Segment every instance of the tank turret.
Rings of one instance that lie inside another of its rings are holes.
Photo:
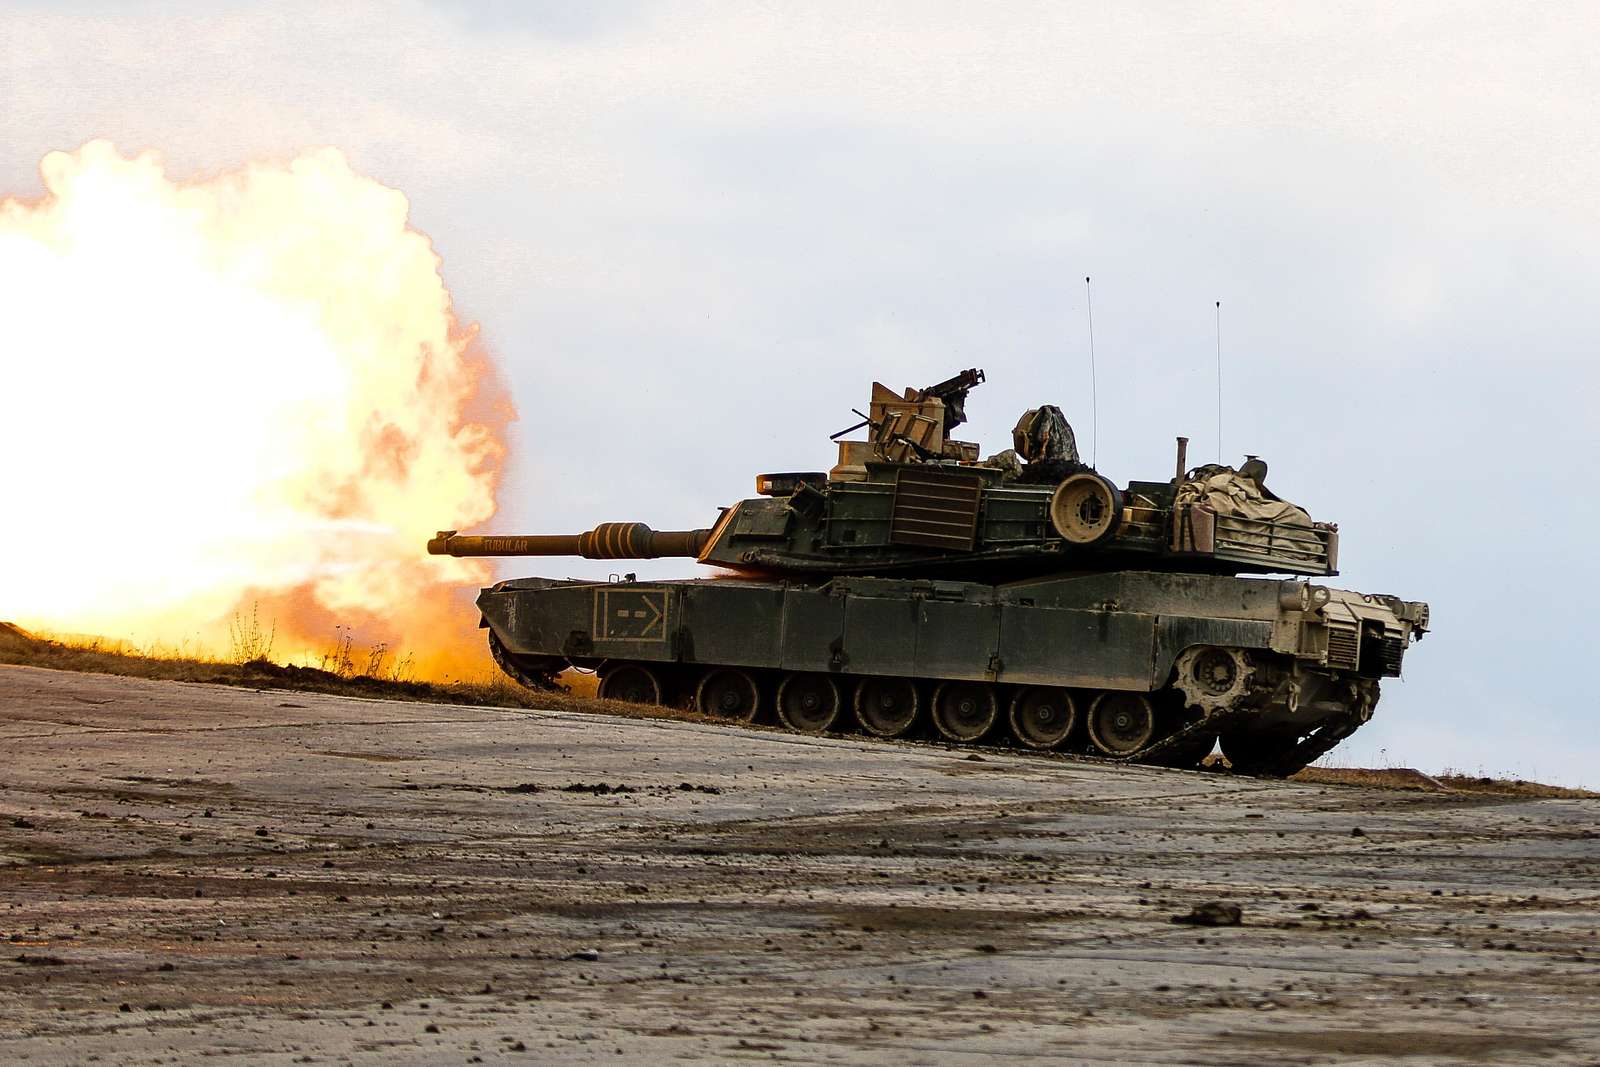
[[[553,536],[465,536],[445,531],[428,543],[430,553],[456,555],[563,555],[597,559],[691,557],[711,566],[768,574],[883,574],[1003,579],[1068,570],[1146,569],[1214,574],[1277,573],[1325,576],[1337,573],[1337,529],[1280,500],[1264,487],[1266,465],[1254,457],[1238,471],[1217,465],[1184,471],[1182,438],[1177,474],[1167,482],[1135,481],[1119,487],[1080,461],[1071,428],[1058,407],[1046,405],[1026,411],[1013,432],[1013,448],[979,462],[979,446],[947,436],[964,421],[967,396],[986,376],[975,367],[930,387],[897,393],[876,382],[863,420],[836,435],[867,429],[866,440],[838,440],[838,461],[829,472],[764,473],[756,478],[757,496],[726,507],[710,530],[659,533],[638,522],[606,523],[584,534]]]

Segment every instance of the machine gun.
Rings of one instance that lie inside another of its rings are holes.
[[[912,404],[919,409],[936,400],[942,405],[941,440],[945,433],[966,421],[964,406],[969,391],[986,380],[984,370],[971,368],[934,385],[919,389],[907,389],[903,398],[875,383],[870,414],[851,409],[862,420],[830,435],[830,440],[836,440],[859,429],[870,428],[873,435],[885,434],[885,443],[891,437],[900,438],[896,430],[883,431],[884,424],[893,418],[885,405],[886,401],[899,409]],[[917,442],[905,438],[913,451],[926,459],[934,455]]]
[[[948,379],[920,390],[922,399],[940,399],[945,405],[945,427],[946,433],[965,422],[964,404],[970,391],[986,380],[983,369],[969,368]]]

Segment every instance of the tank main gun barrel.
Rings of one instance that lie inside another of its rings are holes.
[[[426,544],[429,554],[460,557],[501,556],[574,556],[597,560],[620,559],[646,559],[664,557],[698,557],[710,535],[710,530],[655,531],[643,523],[618,522],[600,524],[592,530],[574,535],[475,536],[458,534],[454,531],[441,531]]]

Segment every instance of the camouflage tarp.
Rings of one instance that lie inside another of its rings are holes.
[[[1212,465],[1197,469],[1192,478],[1179,486],[1176,496],[1177,505],[1200,504],[1207,506],[1218,515],[1239,517],[1308,528],[1312,526],[1312,519],[1305,511],[1276,497],[1253,480],[1228,467]]]
[[[1014,428],[1013,435],[1014,449],[1028,464],[1055,461],[1072,464],[1080,463],[1073,430],[1058,406],[1045,405],[1025,412]]]
[[[1007,449],[986,458],[981,465],[1002,470],[1004,481],[1011,481],[1020,478],[1025,470],[1023,462],[1014,449]]]
[[[1292,562],[1313,563],[1326,560],[1326,549],[1323,540],[1284,535],[1286,531],[1310,531],[1314,525],[1308,513],[1274,495],[1257,481],[1228,467],[1210,465],[1194,472],[1190,479],[1179,485],[1176,495],[1176,507],[1203,506],[1216,514],[1218,545],[1225,540],[1235,549],[1243,549]]]

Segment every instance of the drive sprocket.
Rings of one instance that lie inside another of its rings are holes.
[[[1186,706],[1193,707],[1209,714],[1237,706],[1250,690],[1250,680],[1255,670],[1242,650],[1215,646],[1196,646],[1186,650],[1177,658],[1175,688],[1183,695]]]

